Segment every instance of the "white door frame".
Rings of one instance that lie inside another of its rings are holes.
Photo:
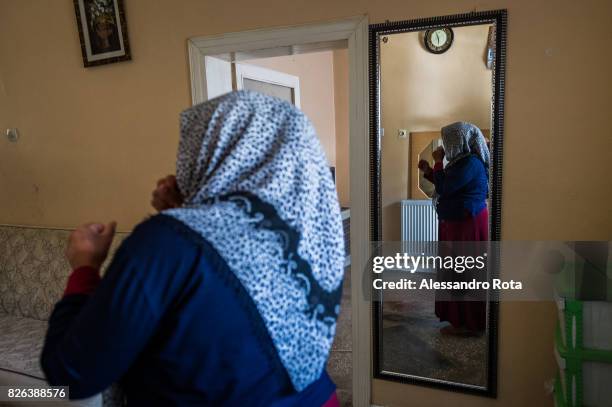
[[[298,47],[305,44],[348,41],[349,67],[349,136],[351,229],[350,233],[351,247],[352,353],[353,385],[353,404],[357,407],[370,407],[372,374],[371,363],[371,305],[364,296],[363,278],[369,254],[369,169],[368,76],[368,20],[366,15],[336,21],[314,24],[256,30],[192,38],[188,40],[188,48],[190,67],[192,104],[196,104],[208,100],[205,77],[205,56],[263,50],[270,50],[270,54],[283,54],[288,55]]]
[[[294,105],[300,108],[300,88],[299,77],[297,76],[250,64],[236,63],[234,64],[236,76],[236,89],[240,90],[244,88],[244,78],[281,86],[291,88],[293,93],[293,99]]]

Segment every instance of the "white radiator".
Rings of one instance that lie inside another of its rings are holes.
[[[436,245],[427,242],[438,241],[438,221],[437,214],[431,200],[401,200],[401,235],[403,246],[405,252],[418,254],[423,253],[427,255],[433,255],[435,250]]]

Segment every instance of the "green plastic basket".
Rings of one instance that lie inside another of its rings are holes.
[[[592,362],[612,364],[612,351],[584,348],[582,338],[582,301],[565,299],[564,315],[565,321],[565,327],[562,331],[561,324],[557,325],[555,340],[555,354],[560,370],[558,387],[556,383],[555,392],[561,392],[563,404],[559,404],[557,394],[554,401],[559,405],[574,407],[583,407],[584,394],[583,367],[584,362]]]
[[[559,311],[563,313],[563,330],[558,325],[557,334],[557,349],[562,357],[590,361],[605,363],[612,363],[612,350],[593,349],[585,348],[583,341],[583,301],[575,300],[564,298],[557,299]]]
[[[555,380],[554,387],[554,393],[553,391],[554,399],[554,403],[555,407],[565,407],[568,405],[565,401],[562,387],[560,375],[558,374]]]

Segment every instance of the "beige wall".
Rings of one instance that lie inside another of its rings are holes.
[[[439,131],[442,126],[457,121],[469,121],[482,128],[490,128],[492,87],[492,71],[487,69],[484,61],[489,25],[454,28],[454,40],[450,49],[442,54],[433,54],[427,51],[423,44],[423,31],[390,35],[387,42],[380,45],[381,85],[381,112],[382,126],[385,131],[382,140],[381,172],[382,186],[382,219],[384,240],[401,240],[400,200],[410,198],[409,180],[416,163],[410,163],[409,138],[398,138],[398,129],[406,129],[410,132],[427,131]]]
[[[343,206],[350,206],[349,169],[349,118],[348,99],[349,95],[348,88],[348,50],[333,50],[334,72],[335,125],[336,133],[336,182],[340,204]]]
[[[297,76],[300,80],[300,95],[301,109],[313,123],[326,154],[327,159],[330,166],[335,166],[336,160],[336,142],[335,131],[334,79],[333,55],[332,51],[312,53],[242,61],[242,63],[255,65]]]
[[[507,107],[504,177],[504,220],[504,237],[527,236],[523,226],[529,224],[529,237],[603,238],[611,236],[612,220],[607,215],[610,189],[591,178],[585,178],[578,162],[589,163],[589,174],[605,174],[604,160],[596,159],[594,153],[612,151],[607,117],[611,102],[607,94],[612,80],[607,71],[610,56],[584,37],[609,39],[612,33],[605,23],[612,4],[605,0],[589,0],[578,5],[572,1],[511,2],[507,0],[413,1],[378,1],[374,0],[287,2],[268,0],[256,3],[238,1],[221,4],[192,0],[168,1],[129,0],[126,5],[134,61],[83,70],[72,2],[68,0],[0,0],[0,128],[19,127],[23,138],[16,145],[0,139],[0,222],[68,226],[89,219],[116,218],[125,229],[147,214],[150,188],[157,176],[173,171],[178,131],[178,113],[190,104],[186,39],[192,36],[325,20],[368,13],[371,22],[422,17],[504,7],[509,9]],[[524,182],[531,177],[538,182]],[[537,36],[532,27],[539,27]]]
[[[190,103],[186,41],[188,37],[273,26],[297,24],[367,14],[373,23],[507,7],[509,16],[503,196],[503,238],[508,239],[612,239],[612,218],[609,214],[612,191],[608,174],[612,139],[609,123],[612,56],[600,47],[612,40],[609,19],[612,3],[607,0],[543,0],[539,1],[473,0],[408,1],[400,0],[315,0],[290,2],[277,0],[219,2],[192,0],[130,0],[125,2],[134,61],[83,70],[72,0],[0,0],[0,128],[19,127],[23,137],[17,145],[0,138],[0,222],[69,227],[85,220],[116,218],[125,229],[148,212],[149,191],[158,175],[173,171],[178,132],[178,113]],[[554,308],[550,303],[526,306],[503,305],[501,311],[499,397],[495,400],[407,385],[374,381],[374,403],[398,406],[480,406],[553,405],[543,385],[554,374],[554,362],[551,356]]]

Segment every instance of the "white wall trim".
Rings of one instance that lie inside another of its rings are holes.
[[[350,230],[351,260],[351,287],[353,348],[352,346],[353,368],[353,405],[357,407],[370,406],[371,398],[372,371],[371,318],[371,303],[365,300],[364,292],[370,288],[362,286],[366,279],[362,278],[366,268],[370,245],[369,238],[369,178],[369,108],[368,51],[368,19],[363,17],[349,37],[349,161],[351,226]]]
[[[274,49],[273,55],[277,56],[293,54],[299,46],[315,43],[323,43],[349,39],[364,18],[360,16],[332,22],[266,29],[262,29],[192,38],[188,39],[188,51],[190,66],[192,103],[196,104],[207,100],[206,94],[204,55],[212,56],[226,54],[234,54],[249,51],[260,51],[270,49]]]
[[[351,276],[353,359],[353,405],[357,407],[369,407],[371,398],[371,304],[367,302],[363,294],[363,275],[369,254],[369,201],[368,188],[369,136],[368,109],[369,105],[368,92],[368,20],[366,15],[342,20],[315,24],[257,30],[192,38],[188,40],[192,103],[196,104],[208,100],[206,87],[204,57],[250,51],[273,49],[275,55],[290,55],[296,52],[297,47],[306,44],[348,40],[349,66],[349,139],[351,214]]]
[[[206,88],[205,90],[207,99],[211,99],[229,92],[233,91],[232,63],[223,59],[210,56],[203,57],[204,67],[206,73],[204,83]]]

